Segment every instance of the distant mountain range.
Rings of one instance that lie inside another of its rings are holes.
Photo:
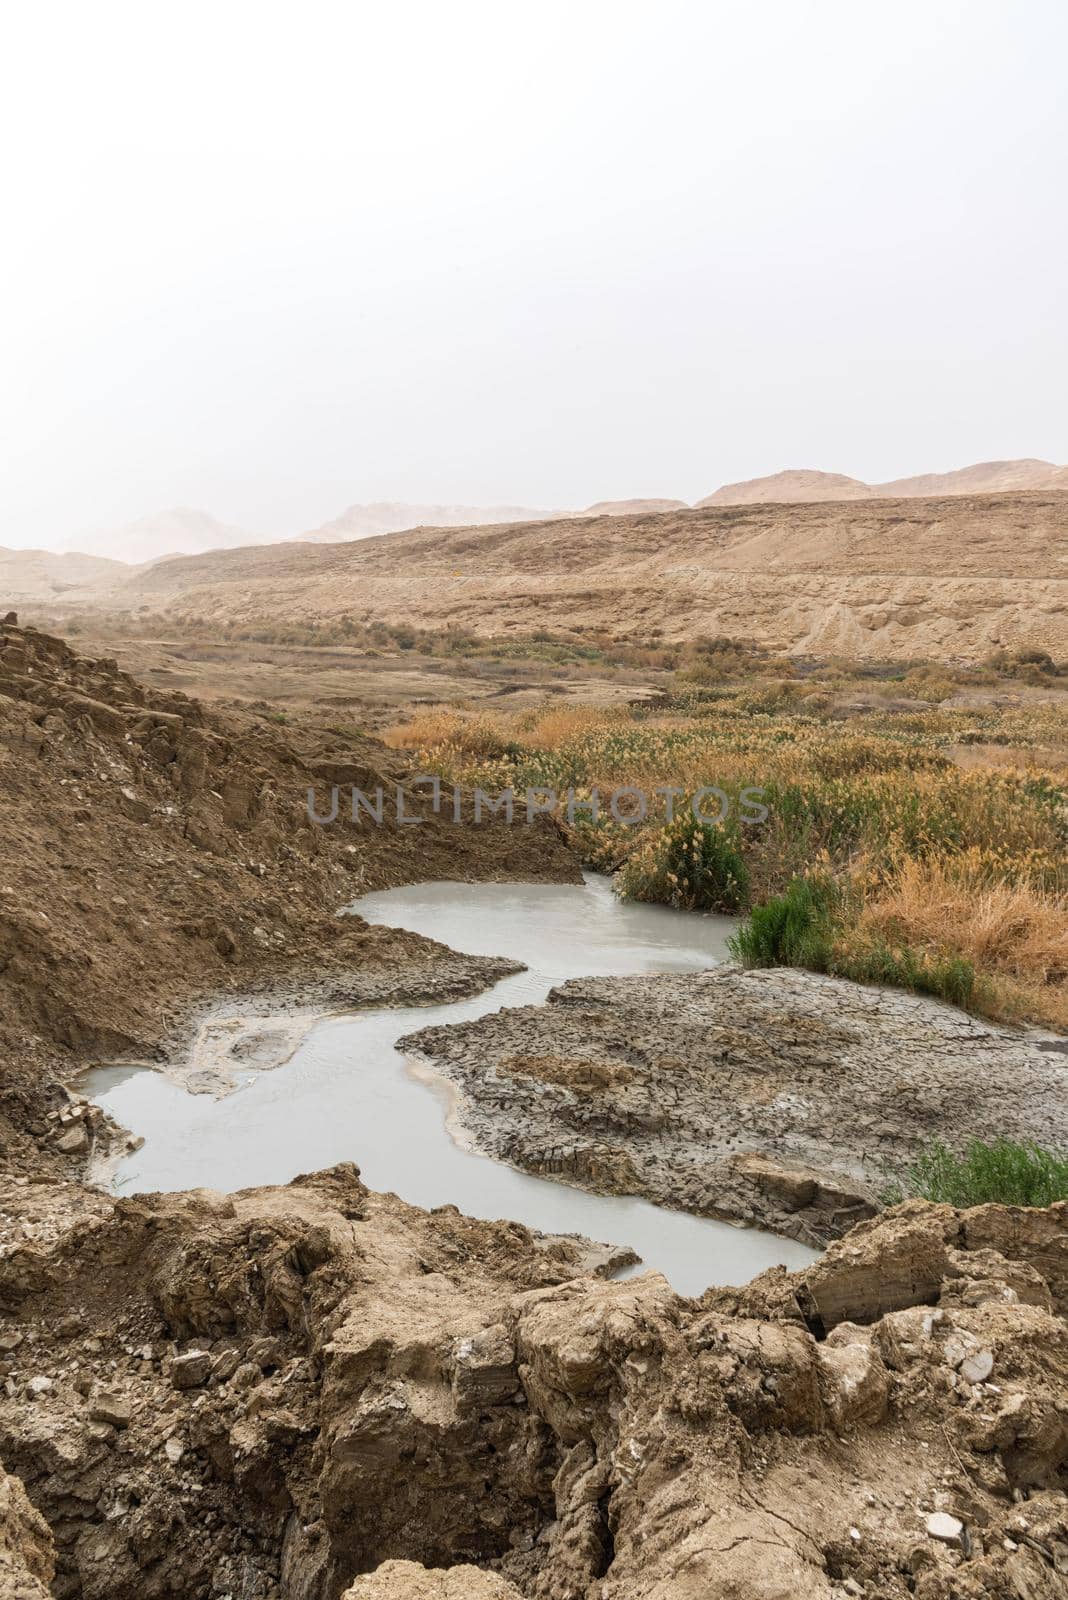
[[[511,506],[424,505],[388,502],[351,505],[338,517],[308,532],[296,536],[301,542],[324,543],[339,543],[421,527],[464,527],[546,520],[572,513]]]
[[[289,536],[264,536],[230,525],[201,510],[180,507],[146,516],[117,529],[97,531],[65,547],[79,555],[141,565],[174,556],[204,554],[210,551],[280,543],[340,544],[417,528],[462,528],[579,518],[659,515],[691,509],[681,500],[665,498],[602,500],[581,510],[548,510],[517,506],[482,506],[379,502],[350,505],[341,515],[309,531]],[[872,484],[846,475],[810,469],[790,469],[762,477],[723,485],[697,503],[695,509],[735,505],[868,501],[877,499],[953,496],[1068,489],[1068,467],[1033,458],[980,463],[953,471],[921,475]],[[11,550],[7,554],[39,557],[35,580],[44,574],[40,561],[49,553]],[[58,568],[49,575],[61,584],[68,579]],[[73,580],[76,587],[86,580],[85,568]],[[56,539],[47,542],[55,551]]]
[[[265,542],[250,532],[225,523],[209,513],[197,509],[181,507],[146,515],[127,525],[79,536],[75,547],[78,553],[103,557],[136,565],[174,555],[199,554],[211,549],[235,548]]]

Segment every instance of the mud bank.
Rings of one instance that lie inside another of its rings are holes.
[[[16,1594],[76,1600],[333,1600],[355,1581],[355,1596],[404,1600],[481,1595],[553,1600],[839,1600],[863,1594],[883,1600],[1057,1599],[1068,1571],[1068,1365],[1066,1213],[909,1206],[857,1229],[809,1269],[682,1301],[656,1273],[625,1283],[597,1282],[568,1242],[539,1240],[517,1225],[476,1223],[447,1208],[433,1215],[365,1190],[352,1167],[230,1197],[205,1192],[118,1200],[71,1184],[8,1185],[0,1191],[0,1454],[10,1480],[0,1480],[0,1572],[17,1572]]]
[[[179,692],[146,688],[108,659],[90,659],[49,634],[0,621],[0,1171],[75,1175],[85,1154],[57,1149],[48,1113],[63,1110],[61,1082],[86,1063],[123,1055],[172,1060],[187,1044],[189,1022],[213,995],[240,1006],[249,995],[291,987],[295,1003],[330,1009],[377,999],[392,986],[433,995],[437,962],[447,983],[457,958],[433,941],[337,915],[337,907],[371,887],[430,877],[576,882],[577,862],[547,820],[516,829],[493,817],[479,827],[450,824],[426,811],[426,796],[406,791],[408,811],[425,813],[419,826],[315,827],[306,812],[309,785],[408,785],[405,761],[372,739],[317,725],[282,725],[268,713],[207,707]]]
[[[632,1194],[697,1213],[743,1220],[819,1245],[871,1213],[878,1192],[930,1136],[952,1144],[999,1135],[1056,1146],[1068,1144],[1068,1062],[1043,1035],[997,1027],[925,998],[789,970],[753,971],[721,966],[699,974],[583,979],[553,989],[545,1006],[511,1008],[463,1025],[421,1030],[398,1044],[459,1089],[452,1115],[475,1147],[521,1168],[608,1193]]]

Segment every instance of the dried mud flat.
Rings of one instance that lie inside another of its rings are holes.
[[[577,979],[552,990],[545,1006],[509,1008],[467,1023],[429,1028],[406,1036],[398,1045],[459,1089],[452,1116],[456,1131],[476,1148],[525,1170],[606,1192],[640,1195],[659,1204],[754,1223],[817,1245],[872,1213],[877,1194],[931,1136],[955,1144],[994,1136],[1068,1146],[1068,1061],[1056,1036],[999,1027],[925,998],[790,970],[752,971],[722,966],[698,975]]]
[[[812,1267],[684,1301],[655,1272],[622,1283],[601,1280],[614,1261],[579,1242],[466,1218],[450,1205],[429,1213],[367,1190],[350,1166],[231,1196],[202,1191],[118,1200],[78,1180],[98,1136],[61,1083],[100,1055],[141,1053],[164,1063],[195,1022],[239,1013],[240,1026],[207,1036],[213,1062],[283,1060],[287,1042],[264,1025],[278,993],[310,1009],[472,991],[495,967],[334,910],[363,889],[427,876],[577,879],[577,867],[551,830],[376,830],[374,836],[300,825],[304,786],[369,769],[404,783],[397,759],[369,740],[342,746],[323,729],[277,729],[153,690],[49,636],[0,626],[0,1595],[30,1600],[534,1600],[904,1600],[1056,1600],[1068,1587],[1068,1208],[953,1210],[917,1202],[857,1225]],[[634,1016],[610,1054],[635,1074],[588,1072],[609,1047],[602,1024],[553,1053],[536,1025],[508,1043],[572,1117],[594,1077],[613,1121],[646,1118]],[[646,980],[645,1011],[660,1040],[701,1026],[666,980]],[[810,1081],[842,1047],[797,1020],[792,1069]],[[594,1004],[586,984],[545,1014]]]

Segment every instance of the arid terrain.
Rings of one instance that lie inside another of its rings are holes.
[[[79,580],[59,594],[36,590],[36,600],[66,614],[108,611],[162,624],[263,633],[285,629],[330,630],[332,638],[367,621],[469,629],[504,637],[534,628],[674,641],[704,634],[738,637],[773,651],[873,659],[980,659],[996,648],[1040,647],[1058,658],[1068,653],[1068,497],[1056,490],[1008,494],[732,506],[455,529],[421,529],[343,544],[282,544],[225,550],[156,563],[113,581]]]
[[[351,1164],[245,1193],[115,1197],[85,1180],[126,1138],[78,1089],[80,1068],[116,1056],[175,1061],[213,1001],[336,1009],[473,994],[513,967],[335,912],[363,890],[430,877],[576,881],[586,847],[562,826],[448,828],[411,786],[435,717],[438,767],[481,782],[490,765],[583,758],[592,773],[673,762],[685,782],[706,760],[698,730],[745,749],[733,727],[807,750],[810,761],[887,770],[914,744],[940,802],[992,780],[984,751],[1055,769],[1062,688],[1055,664],[865,675],[810,663],[787,691],[785,662],[747,655],[530,640],[512,656],[473,640],[456,654],[435,631],[378,645],[255,644],[173,622],[164,635],[104,611],[83,616],[71,642],[10,621],[0,628],[0,1563],[0,1592],[29,1600],[203,1600],[792,1600],[796,1599],[1056,1600],[1068,1584],[1068,1235],[1064,1207],[885,1205],[881,1181],[933,1134],[1061,1138],[1062,1035],[1056,1028],[989,1024],[932,998],[783,970],[573,984],[534,1011],[515,1010],[408,1042],[462,1090],[465,1128],[494,1157],[609,1193],[632,1193],[830,1245],[814,1266],[684,1300],[655,1272],[615,1282],[620,1257],[583,1241],[416,1207],[366,1188]],[[401,785],[421,827],[315,827],[305,812],[308,785]],[[1037,854],[1056,814],[1004,779],[1004,847]],[[704,693],[739,721],[702,722]],[[773,872],[774,835],[753,870]],[[1045,994],[1065,978],[1049,956]],[[985,762],[973,779],[956,750]]]

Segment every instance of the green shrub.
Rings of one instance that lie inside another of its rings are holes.
[[[732,955],[747,967],[793,966],[822,971],[827,969],[831,952],[836,894],[832,886],[825,880],[793,878],[784,894],[753,908],[748,919],[727,943]]]
[[[1040,1207],[1068,1198],[1068,1156],[1030,1143],[1018,1144],[999,1138],[990,1144],[974,1139],[959,1157],[939,1140],[932,1140],[913,1162],[883,1193],[887,1205],[914,1196],[963,1208],[986,1203]]]
[[[749,876],[736,835],[723,826],[695,821],[684,815],[658,830],[643,847],[630,856],[617,875],[616,888],[621,898],[667,904],[680,909],[727,913],[738,912],[748,903]]]

